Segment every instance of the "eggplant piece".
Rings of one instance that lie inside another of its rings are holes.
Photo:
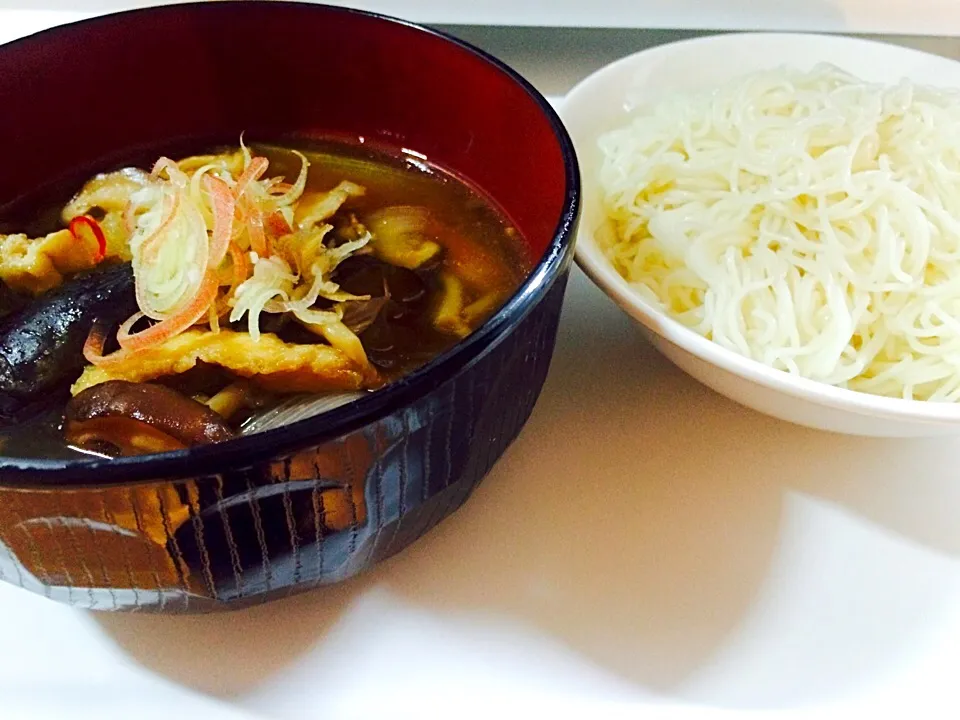
[[[109,266],[75,278],[35,300],[25,308],[0,320],[0,427],[19,420],[45,403],[56,399],[80,374],[85,363],[82,353],[83,346],[95,320],[113,322],[131,316],[136,310],[133,269],[125,264]]]

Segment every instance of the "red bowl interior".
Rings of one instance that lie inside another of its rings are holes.
[[[414,26],[343,9],[295,3],[245,2],[172,6],[115,15],[64,27],[0,48],[0,146],[5,149],[0,177],[0,203],[7,203],[79,168],[92,169],[123,152],[194,138],[237,139],[242,131],[255,140],[274,140],[289,135],[365,137],[370,142],[414,150],[480,186],[506,211],[539,258],[551,242],[564,206],[566,188],[564,158],[555,130],[537,98],[504,71],[470,49]]]

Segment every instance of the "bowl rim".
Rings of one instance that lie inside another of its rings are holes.
[[[593,239],[596,228],[588,228],[581,221],[575,253],[575,262],[598,288],[635,320],[657,336],[699,359],[743,379],[789,396],[838,410],[862,415],[909,421],[918,424],[960,424],[960,404],[889,397],[838,387],[776,369],[713,342],[671,317],[662,309],[644,300],[614,268]],[[610,76],[627,68],[639,67],[663,54],[676,52],[678,48],[694,51],[705,45],[734,45],[746,38],[753,40],[787,39],[798,42],[868,47],[902,56],[960,65],[960,61],[926,52],[873,39],[819,33],[791,32],[721,32],[674,41],[643,49],[603,66],[579,82],[567,93],[559,107],[560,116],[565,118],[570,108],[579,105],[578,98]],[[592,178],[582,180],[582,201],[597,187]]]
[[[214,444],[156,454],[108,459],[71,459],[23,458],[0,455],[0,488],[25,489],[72,489],[124,486],[153,481],[171,481],[208,476],[276,460],[310,446],[316,446],[358,430],[423,397],[473,363],[486,350],[500,341],[527,316],[572,262],[581,202],[580,171],[572,140],[554,107],[528,80],[504,62],[472,44],[443,31],[381,13],[314,2],[249,0],[225,3],[193,2],[134,9],[86,18],[55,27],[0,45],[0,65],[6,48],[42,42],[55,34],[80,32],[85,25],[115,21],[120,17],[153,16],[165,13],[202,12],[230,12],[238,7],[260,6],[281,13],[290,8],[322,14],[353,15],[411,30],[442,40],[488,64],[519,86],[539,108],[552,131],[560,152],[564,170],[563,202],[550,242],[528,276],[509,300],[473,333],[419,369],[381,389],[331,411],[275,429]]]

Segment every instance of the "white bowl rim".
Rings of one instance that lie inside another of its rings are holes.
[[[700,359],[747,380],[797,398],[845,411],[870,416],[879,415],[921,423],[960,423],[960,403],[914,400],[876,395],[830,385],[773,368],[713,342],[669,316],[661,309],[643,300],[619,274],[593,241],[593,231],[581,223],[575,253],[576,263],[595,284],[633,318],[659,336]],[[906,57],[933,59],[939,62],[959,64],[956,60],[877,40],[815,33],[779,32],[731,32],[688,38],[641,50],[604,66],[577,83],[565,96],[559,108],[561,118],[581,93],[605,76],[612,74],[625,66],[632,66],[682,48],[734,43],[745,38],[754,40],[771,38],[870,47]],[[589,184],[582,180],[584,188]]]

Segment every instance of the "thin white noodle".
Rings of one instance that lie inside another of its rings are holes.
[[[652,107],[636,109],[629,125],[603,135],[598,142],[604,158],[600,172],[605,211],[616,232],[598,234],[598,242],[620,274],[647,299],[655,301],[682,323],[727,348],[776,368],[829,384],[887,396],[950,402],[960,401],[960,93],[923,87],[904,81],[892,87],[866,83],[831,65],[820,65],[807,73],[784,67],[751,75],[709,92],[670,97]]]

